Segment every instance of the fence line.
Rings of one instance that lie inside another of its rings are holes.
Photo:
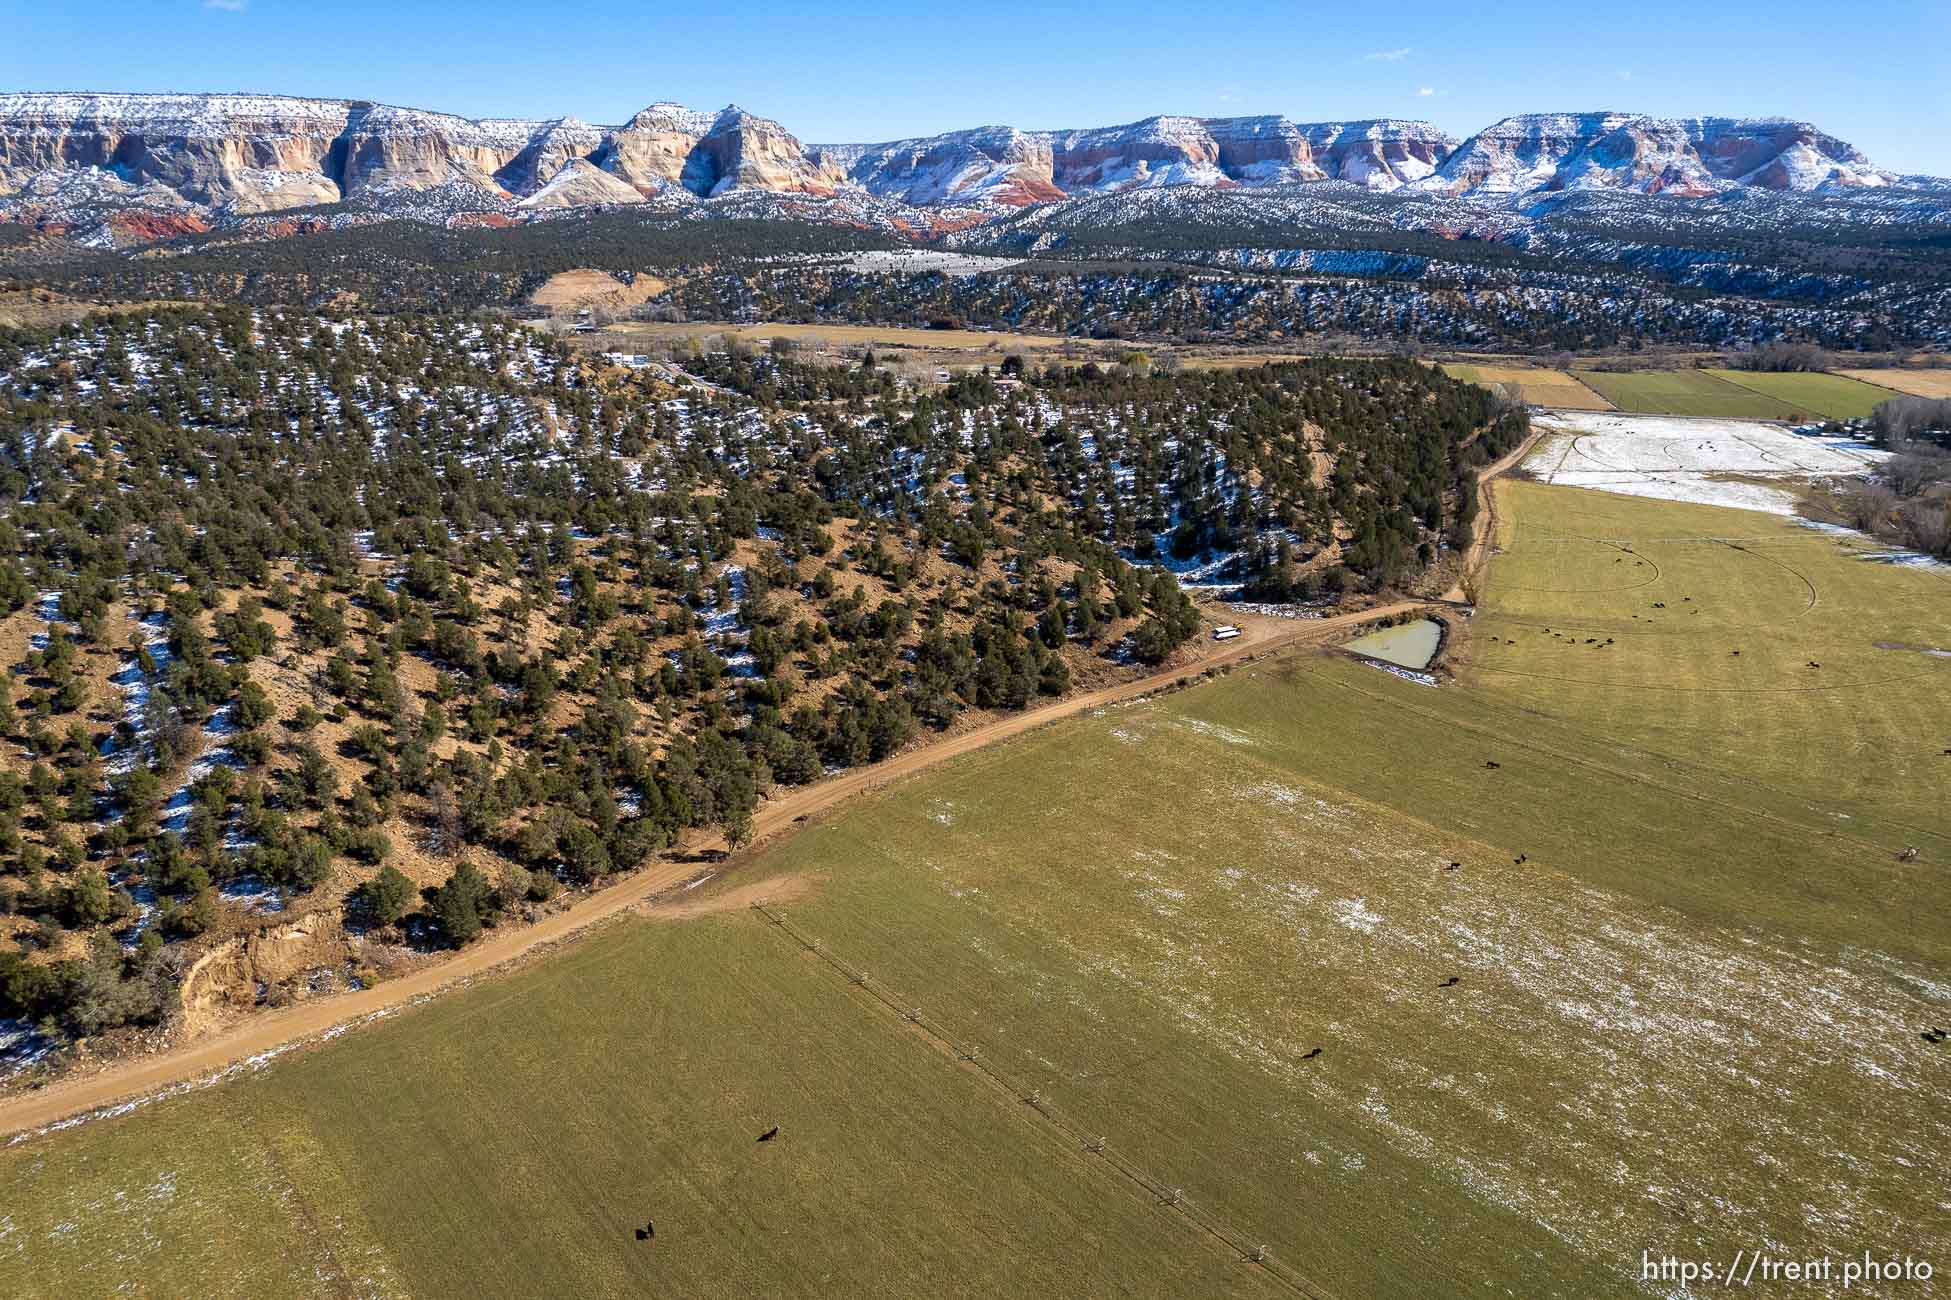
[[[1122,1155],[1109,1149],[1105,1137],[1093,1137],[1056,1112],[1035,1090],[1025,1090],[982,1057],[979,1050],[960,1043],[947,1028],[927,1018],[918,1007],[907,1006],[866,972],[850,966],[760,900],[750,906],[763,919],[904,1020],[915,1025],[953,1053],[959,1062],[975,1067],[994,1084],[1034,1110],[1046,1122],[1167,1207],[1177,1210],[1185,1219],[1293,1293],[1307,1300],[1332,1300],[1326,1289],[1275,1257],[1264,1244],[1254,1244],[1218,1216],[1195,1207],[1178,1188],[1168,1188]]]

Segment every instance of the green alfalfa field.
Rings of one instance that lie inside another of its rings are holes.
[[[1900,396],[1890,390],[1846,376],[1819,372],[1766,372],[1731,370],[1709,371],[1716,378],[1787,403],[1798,410],[1827,419],[1850,420],[1868,418],[1878,404]]]
[[[1500,484],[1499,543],[1478,614],[1451,635],[1452,678],[1431,689],[1328,652],[1292,656],[989,748],[856,803],[648,916],[610,927],[552,958],[132,1114],[22,1141],[0,1155],[0,1294],[977,1294],[1318,1295],[1639,1296],[1642,1250],[1722,1259],[1765,1242],[1793,1255],[1898,1251],[1951,1259],[1950,1062],[1919,1030],[1951,1019],[1951,925],[1941,904],[1951,859],[1951,658],[1946,576],[1862,559],[1854,546],[1767,516],[1518,483]],[[1254,1263],[1201,1226],[1268,1249],[1275,1268]],[[766,896],[792,932],[748,906]]]
[[[1597,393],[1622,412],[1740,419],[1791,420],[1808,418],[1812,414],[1776,396],[1728,382],[1704,370],[1595,371],[1581,370],[1571,372],[1574,378]]]

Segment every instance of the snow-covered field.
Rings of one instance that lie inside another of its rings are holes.
[[[1774,479],[1789,483],[1823,477],[1861,475],[1886,453],[1853,438],[1798,434],[1781,425],[1766,422],[1578,412],[1555,412],[1534,417],[1536,423],[1550,432],[1525,463],[1541,481],[1632,495],[1733,507],[1784,515],[1795,513],[1796,498],[1793,491],[1747,480]]]
[[[890,251],[869,251],[851,255],[845,263],[849,270],[870,273],[943,273],[956,279],[1003,270],[1018,264],[1015,259],[925,250],[894,250]]]

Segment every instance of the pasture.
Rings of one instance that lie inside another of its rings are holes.
[[[1131,1195],[1123,1178],[895,1018],[870,1015],[845,980],[827,977],[741,907],[718,917],[616,926],[533,969],[424,1006],[256,1075],[0,1153],[0,1294],[278,1296],[803,1295],[984,1295],[1017,1289],[1079,1295],[1100,1286],[1181,1296],[1280,1294],[1269,1279],[1155,1200]]]
[[[1707,805],[1763,810],[1809,843],[1754,868],[1758,906],[1776,914],[1773,926],[1814,939],[1825,928],[1830,942],[1895,943],[1935,962],[1951,961],[1951,930],[1876,914],[1881,903],[1942,888],[1943,871],[1899,870],[1897,851],[1916,844],[1927,861],[1951,862],[1951,658],[1928,651],[1951,647],[1951,570],[1881,562],[1884,548],[1866,538],[1819,531],[1787,517],[1509,481],[1499,484],[1498,546],[1461,670],[1470,689],[1444,697],[1484,718],[1528,718],[1541,728],[1577,727],[1594,737],[1595,751],[1633,756],[1645,777],[1697,793]],[[1852,866],[1840,875],[1812,864],[1826,851],[1846,852]],[[1853,899],[1855,918],[1835,925],[1836,907]]]
[[[1867,418],[1876,405],[1892,396],[1890,391],[1837,374],[1819,373],[1764,372],[1716,369],[1708,372],[1718,379],[1786,403],[1792,407],[1826,419],[1847,420]]]
[[[1769,516],[1518,482],[1499,484],[1498,543],[1481,609],[1452,647],[1457,680],[1432,690],[1328,651],[1295,655],[988,747],[849,805],[683,897],[519,973],[486,981],[230,1083],[0,1151],[0,1291],[244,1293],[518,1296],[572,1287],[578,1294],[1294,1294],[1064,1134],[1081,1131],[1334,1297],[1635,1296],[1641,1250],[1723,1259],[1765,1240],[1798,1257],[1896,1242],[1926,1258],[1951,1258],[1951,1168],[1926,1156],[1951,1138],[1951,1078],[1918,1027],[1951,1020],[1951,918],[1939,904],[1951,851],[1951,658],[1945,574],[1873,563],[1835,538]],[[764,895],[833,959],[824,962],[744,904]],[[654,1246],[629,1230],[654,1215]],[[959,1058],[973,1051],[1008,1087]]]
[[[1586,410],[1611,410],[1611,403],[1567,372],[1523,366],[1481,364],[1445,363],[1442,368],[1454,378],[1492,388],[1507,385],[1517,388],[1521,400],[1532,404],[1555,408]]]
[[[1621,411],[1644,414],[1772,420],[1792,420],[1802,414],[1785,401],[1726,382],[1703,370],[1680,370],[1606,371],[1578,370],[1571,373]]]

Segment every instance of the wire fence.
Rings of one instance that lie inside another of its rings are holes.
[[[1287,1290],[1308,1300],[1331,1300],[1331,1292],[1275,1256],[1265,1244],[1255,1242],[1218,1215],[1193,1203],[1179,1188],[1167,1186],[1111,1147],[1103,1135],[1093,1135],[1062,1115],[1035,1090],[1022,1087],[981,1054],[980,1049],[961,1042],[947,1027],[929,1018],[919,1007],[911,1006],[863,970],[848,964],[779,913],[761,901],[750,904],[753,912],[899,1018],[917,1027],[962,1063],[974,1068],[1000,1089],[1030,1109],[1085,1153],[1098,1159],[1162,1206],[1175,1210],[1190,1223]]]

